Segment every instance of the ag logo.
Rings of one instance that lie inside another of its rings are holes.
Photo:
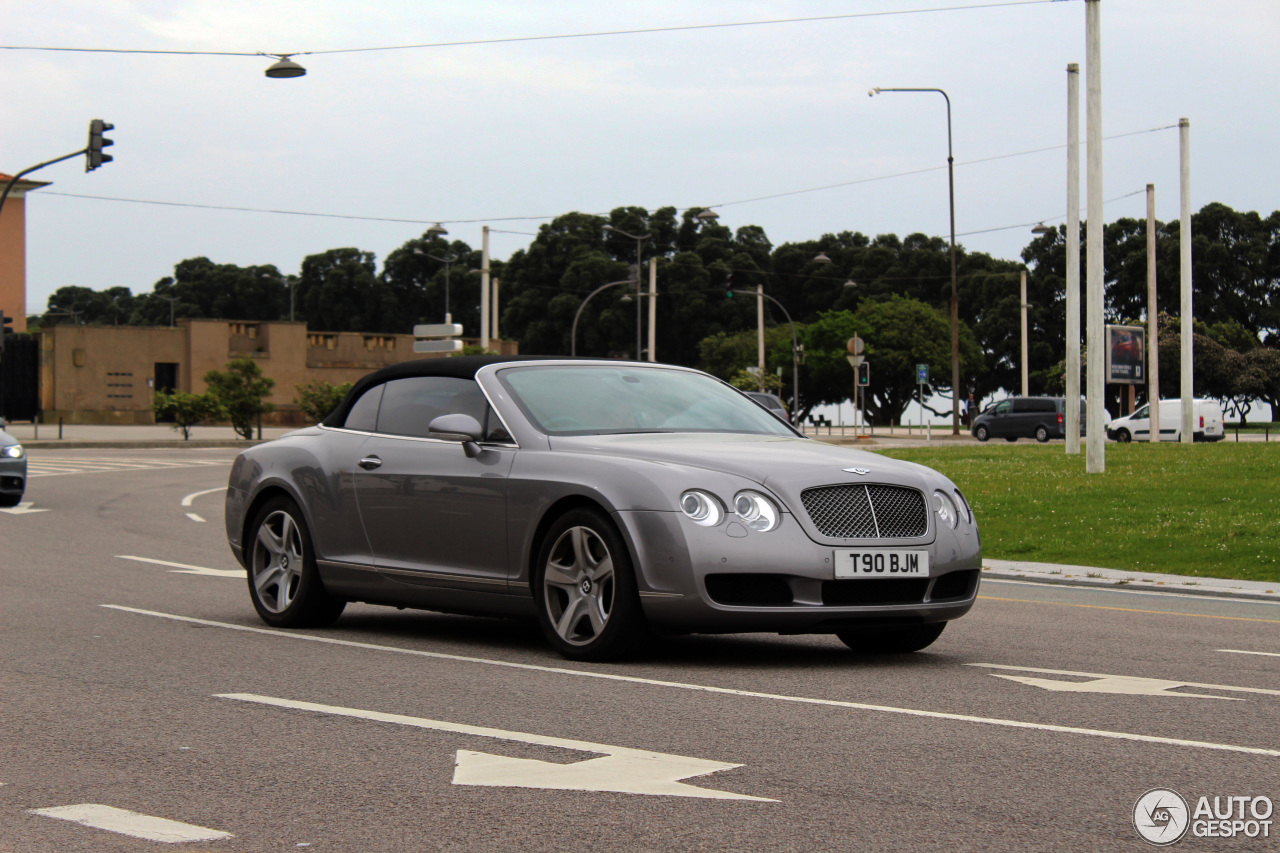
[[[1133,812],[1133,821],[1136,829],[1143,839],[1157,846],[1167,846],[1179,841],[1187,832],[1189,825],[1189,810],[1185,800],[1173,790],[1157,788],[1147,792],[1138,799]]]

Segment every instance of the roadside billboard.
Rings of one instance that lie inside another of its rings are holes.
[[[1146,352],[1144,327],[1135,326],[1106,325],[1106,382],[1112,384],[1142,384],[1146,382],[1145,364]]]

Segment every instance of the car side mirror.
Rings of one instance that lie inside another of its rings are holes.
[[[466,414],[456,413],[439,416],[430,421],[428,428],[431,437],[442,440],[461,442],[465,455],[469,458],[476,458],[482,451],[478,443],[483,437],[483,427],[475,418]]]

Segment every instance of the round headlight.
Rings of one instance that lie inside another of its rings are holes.
[[[740,521],[750,529],[760,532],[767,532],[776,528],[780,522],[781,515],[774,503],[762,494],[752,491],[741,491],[734,497],[734,510]]]
[[[24,448],[20,445],[10,445],[0,448],[0,456],[11,458],[21,458],[24,454]]]
[[[683,493],[680,500],[681,511],[695,523],[702,526],[712,527],[720,523],[724,517],[724,511],[718,499],[709,493],[701,490],[690,490]]]
[[[935,510],[940,520],[940,524],[951,529],[956,529],[959,519],[955,502],[945,493],[941,491],[934,491],[934,498]]]

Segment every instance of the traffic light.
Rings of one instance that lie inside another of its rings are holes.
[[[98,118],[90,121],[89,132],[89,142],[86,151],[86,172],[91,171],[114,159],[111,155],[103,153],[103,148],[113,145],[113,140],[105,138],[103,134],[114,129],[114,125]]]
[[[726,297],[731,299],[734,295],[733,290],[733,272],[731,271],[727,273],[726,280]]]
[[[863,387],[869,386],[870,376],[870,362],[864,361],[858,366],[857,373],[857,385]]]
[[[8,336],[13,333],[12,324],[13,318],[0,311],[0,352],[3,352],[5,341]]]

